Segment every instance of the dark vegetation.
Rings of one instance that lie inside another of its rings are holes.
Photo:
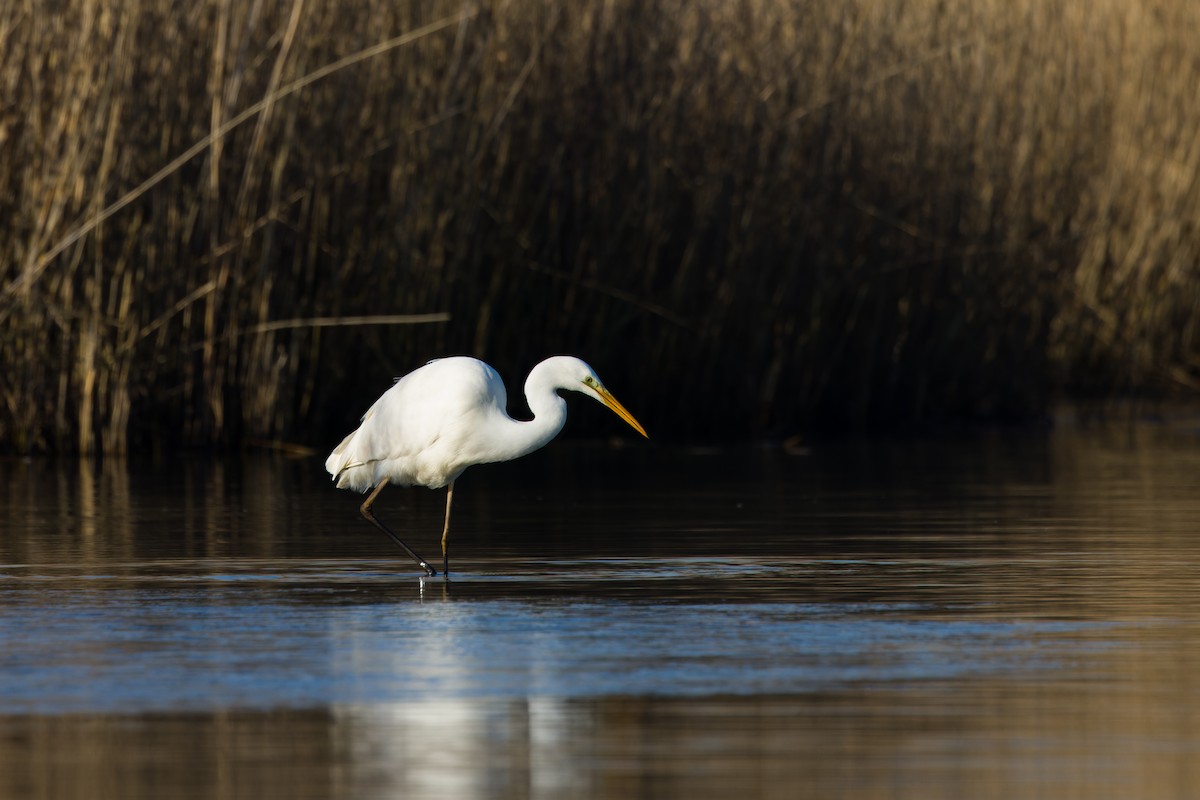
[[[0,448],[20,452],[290,440],[324,447],[345,432],[392,378],[439,354],[476,353],[505,375],[516,406],[525,371],[544,355],[570,351],[588,360],[656,437],[778,436],[815,427],[1037,417],[1061,397],[1194,396],[1200,381],[1200,47],[1200,5],[1189,0],[928,0],[480,2],[243,0],[180,3],[173,0],[18,0],[0,9]],[[395,315],[445,313],[450,321],[400,324]]]

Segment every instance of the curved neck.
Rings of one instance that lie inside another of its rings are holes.
[[[526,400],[533,415],[533,419],[521,424],[526,428],[529,439],[527,449],[522,452],[523,455],[538,449],[551,441],[564,427],[567,414],[565,400],[555,391],[556,387],[547,382],[534,383],[533,379],[536,375],[536,369],[530,375],[525,384],[525,392]]]
[[[527,422],[508,418],[508,424],[501,427],[494,443],[498,458],[494,460],[510,460],[526,455],[546,445],[563,429],[566,419],[566,403],[557,393],[558,385],[543,362],[531,371],[525,383],[524,393],[533,418]]]

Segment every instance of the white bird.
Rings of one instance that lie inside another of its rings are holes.
[[[362,515],[396,542],[431,577],[437,572],[376,517],[370,508],[385,485],[420,486],[435,489],[448,486],[445,521],[442,537],[443,571],[448,573],[447,539],[454,482],[469,465],[513,460],[543,447],[561,431],[566,419],[566,404],[557,390],[579,391],[608,407],[643,436],[649,437],[633,416],[611,395],[588,364],[572,356],[553,356],[533,367],[523,387],[533,420],[516,421],[506,413],[507,395],[503,381],[490,365],[471,357],[452,357],[432,361],[398,380],[367,411],[357,429],[342,440],[327,459],[325,466],[340,487],[364,492],[374,489],[359,508]]]

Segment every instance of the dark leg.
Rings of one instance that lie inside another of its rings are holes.
[[[436,576],[436,571],[393,532],[375,517],[371,509],[373,503],[381,491],[389,482],[385,477],[371,493],[360,507],[360,512],[364,518],[382,531],[397,544],[416,562],[425,570],[428,576]]]
[[[448,486],[447,495],[445,521],[442,537],[443,573],[447,578],[449,574],[447,542],[454,482],[452,480]]]

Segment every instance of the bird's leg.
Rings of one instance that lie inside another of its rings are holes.
[[[388,483],[388,478],[383,478],[376,488],[370,494],[360,507],[360,512],[365,519],[377,527],[397,544],[416,562],[423,568],[430,577],[436,576],[436,570],[417,554],[392,531],[374,516],[371,507],[378,495]]]
[[[447,542],[454,482],[452,481],[448,485],[446,504],[445,522],[441,541],[443,558],[443,572],[445,576],[449,576]]]

